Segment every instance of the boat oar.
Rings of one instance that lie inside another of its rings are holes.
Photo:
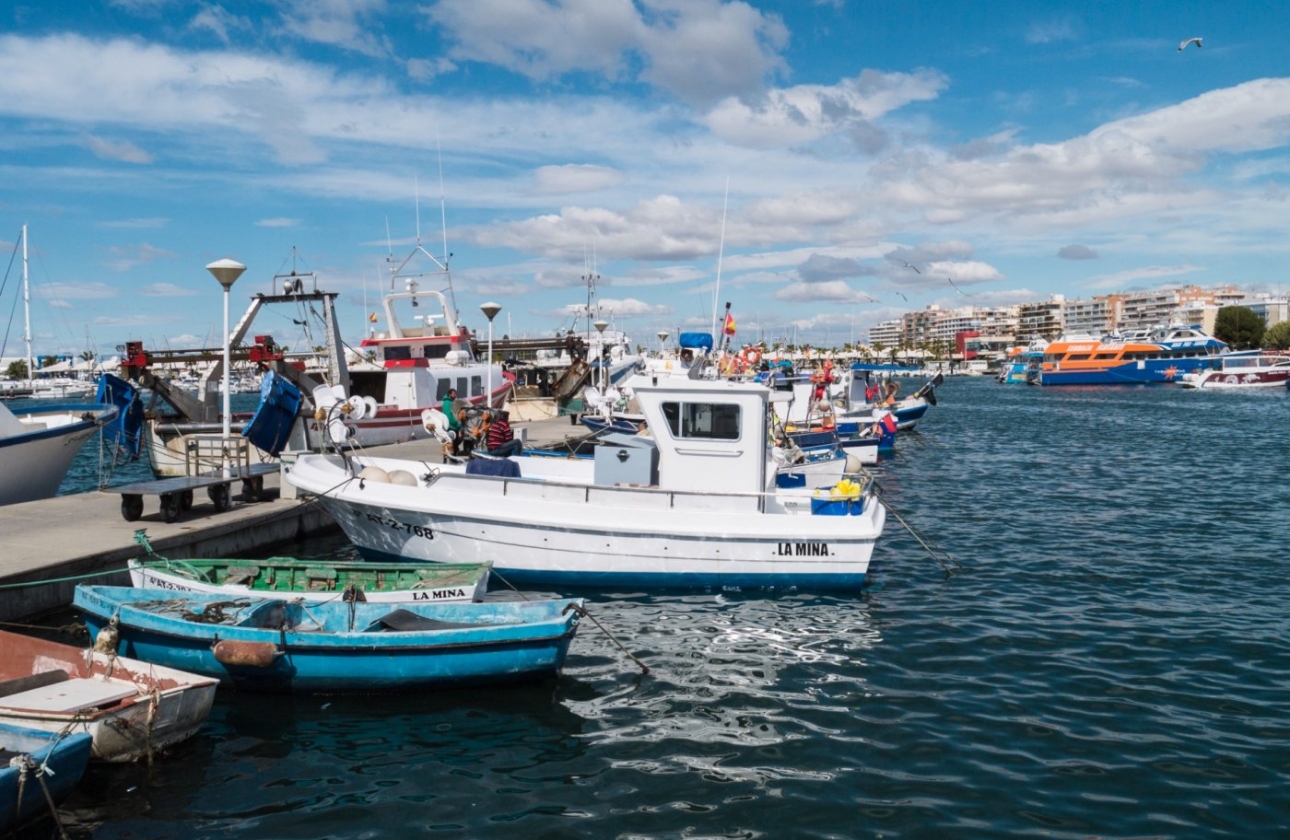
[[[929,540],[925,539],[892,505],[886,498],[884,492],[877,482],[873,480],[872,485],[875,494],[894,517],[943,569],[950,577],[963,568],[948,552],[930,544]]]

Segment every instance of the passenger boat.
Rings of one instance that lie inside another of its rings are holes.
[[[1235,390],[1269,388],[1284,388],[1290,385],[1290,353],[1270,350],[1249,350],[1228,353],[1211,360],[1208,366],[1200,370],[1186,373],[1180,381],[1182,387],[1192,389],[1214,389]]]
[[[1210,368],[1228,349],[1225,343],[1205,333],[1197,326],[1172,325],[1124,335],[1111,334],[1101,337],[1061,337],[1051,342],[1045,350],[1039,379],[1042,386],[1079,385],[1136,385],[1180,382],[1186,373]]]
[[[114,419],[119,411],[115,406],[98,404],[35,404],[8,406],[0,402],[0,506],[54,497],[83,443],[95,435],[103,425]]]
[[[141,532],[136,532],[136,540],[148,550],[144,557],[128,560],[132,586],[182,592],[222,593],[228,596],[284,593],[307,602],[318,602],[342,599],[387,603],[458,601],[481,601],[487,592],[491,563],[409,563],[381,564],[365,562],[338,562],[277,557],[260,560],[226,559],[170,559],[154,554]]]
[[[9,832],[50,813],[52,808],[63,801],[78,784],[88,765],[91,749],[91,737],[86,733],[56,734],[0,722],[0,798],[0,835],[8,836]]]
[[[653,437],[618,436],[597,446],[593,459],[510,458],[487,467],[478,460],[429,469],[419,461],[317,454],[302,455],[286,475],[287,482],[318,497],[362,554],[373,560],[407,559],[448,562],[494,559],[496,572],[512,582],[586,586],[855,588],[862,585],[887,512],[868,486],[844,516],[812,515],[811,487],[779,488],[769,432],[769,389],[755,382],[638,374],[630,383]],[[387,483],[371,468],[412,474],[413,483]]]
[[[51,732],[86,732],[92,737],[92,758],[110,762],[130,762],[147,758],[191,737],[200,729],[209,714],[217,686],[216,679],[35,637],[0,630],[0,722]]]
[[[1027,346],[1012,348],[1007,358],[1002,364],[996,380],[1002,384],[1019,384],[1038,385],[1044,354],[1049,342],[1041,337],[1036,336]]]
[[[244,689],[286,692],[381,692],[551,677],[560,671],[578,623],[583,602],[565,599],[389,604],[348,601],[305,603],[297,599],[192,592],[182,593],[123,587],[77,585],[73,602],[93,634],[116,621],[120,654],[209,676]]]

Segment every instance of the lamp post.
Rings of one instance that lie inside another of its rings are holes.
[[[225,478],[231,476],[229,456],[231,411],[230,406],[230,375],[231,359],[229,313],[229,299],[231,287],[246,269],[244,265],[230,259],[222,259],[209,264],[205,267],[223,287],[223,410],[222,437],[223,454],[222,473]]]
[[[669,335],[668,331],[664,330],[661,330],[656,334],[660,342],[660,357],[664,356],[665,348],[665,344],[666,340]]]
[[[488,342],[487,379],[487,392],[485,403],[485,408],[492,408],[492,386],[493,340],[493,322],[495,317],[502,309],[501,305],[491,301],[480,304],[480,309],[487,318],[489,323]]]
[[[602,392],[607,391],[609,382],[605,356],[605,349],[604,332],[608,325],[608,323],[602,319],[598,319],[593,324],[599,335],[599,357],[598,362],[601,369],[601,388]]]

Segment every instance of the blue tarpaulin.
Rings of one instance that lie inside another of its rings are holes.
[[[513,478],[521,477],[519,464],[514,461],[506,459],[478,458],[473,458],[466,463],[466,473],[470,475],[478,475]]]
[[[701,348],[710,351],[713,347],[713,339],[710,333],[694,332],[682,332],[679,336],[678,340],[680,348]]]

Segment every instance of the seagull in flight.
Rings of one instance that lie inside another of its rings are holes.
[[[969,293],[965,292],[957,286],[951,278],[947,277],[947,280],[954,288],[958,294],[966,296],[971,296]]]
[[[902,264],[907,268],[914,270],[916,273],[921,274],[921,271],[917,267],[910,263],[903,260],[901,260]]]
[[[1195,37],[1182,41],[1178,47],[1178,51],[1184,51],[1190,44],[1194,43],[1198,49],[1202,47],[1202,38],[1198,37]]]
[[[898,291],[894,292],[901,297],[901,298],[907,302],[908,302],[908,299],[904,293]]]

